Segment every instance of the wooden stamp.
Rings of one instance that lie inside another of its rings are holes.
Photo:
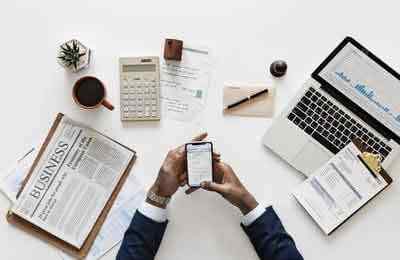
[[[165,40],[164,51],[164,59],[166,60],[170,60],[181,61],[182,57],[182,55],[183,41],[175,39],[167,39]]]

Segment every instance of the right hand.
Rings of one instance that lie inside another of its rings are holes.
[[[219,193],[221,195],[228,201],[239,209],[245,215],[258,206],[258,203],[253,196],[244,186],[229,165],[222,162],[215,162],[214,165],[214,176],[215,182],[202,182],[201,187],[205,190]]]
[[[163,197],[170,197],[174,195],[180,186],[182,187],[187,184],[186,163],[185,145],[180,146],[180,147],[170,150],[167,155],[159,171],[158,177],[155,182],[150,189],[157,195]],[[194,142],[201,141],[207,137],[207,133],[203,133],[192,140]],[[216,153],[213,153],[213,158],[214,162],[220,162],[220,154]],[[156,204],[150,200],[146,200],[151,204],[158,207],[161,206]],[[163,205],[164,208],[167,205]]]

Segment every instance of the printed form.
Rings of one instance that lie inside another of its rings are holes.
[[[210,85],[211,64],[209,51],[205,48],[194,48],[185,46],[182,51],[182,62],[161,60],[160,76],[162,108],[163,115],[179,121],[191,121],[205,108],[208,89]]]
[[[293,194],[298,201],[306,210],[325,233],[326,234],[330,233],[379,192],[385,188],[388,184],[382,176],[374,176],[358,157],[361,153],[357,147],[351,143],[313,174],[302,184],[298,188]]]

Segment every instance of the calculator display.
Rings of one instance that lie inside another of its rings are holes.
[[[156,70],[156,65],[152,64],[138,64],[136,65],[123,65],[123,72],[155,72]]]

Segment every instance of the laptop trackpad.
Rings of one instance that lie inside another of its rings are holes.
[[[307,176],[311,175],[313,173],[331,158],[333,154],[326,151],[322,148],[310,141],[300,150],[300,151],[294,161],[294,164],[297,169]]]

